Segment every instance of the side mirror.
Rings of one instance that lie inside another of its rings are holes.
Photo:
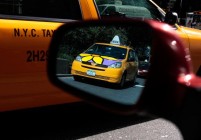
[[[185,109],[189,110],[189,106],[200,113],[201,101],[201,79],[193,74],[190,55],[172,27],[167,24],[151,20],[123,19],[113,19],[109,20],[89,21],[73,21],[65,24],[58,28],[54,34],[49,49],[49,54],[47,66],[49,80],[56,86],[62,89],[67,93],[83,99],[83,100],[110,111],[123,114],[140,113],[154,115],[165,118],[177,123],[180,122],[180,116],[189,116],[188,111],[185,113]],[[144,58],[147,46],[150,47],[148,72],[145,79],[138,77],[139,62],[127,62],[129,52],[135,51],[140,61]],[[176,113],[176,120],[173,119]],[[179,123],[178,126],[183,129]]]
[[[170,24],[170,25],[174,25],[174,24],[178,23],[178,14],[175,12],[167,12],[165,16],[164,22]]]

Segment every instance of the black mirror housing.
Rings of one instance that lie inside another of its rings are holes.
[[[174,25],[174,24],[178,23],[178,14],[175,12],[167,12],[165,16],[164,22],[170,24],[170,25]]]

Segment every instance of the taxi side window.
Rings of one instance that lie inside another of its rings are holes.
[[[128,62],[137,61],[137,57],[134,51],[132,50],[130,50],[128,56]]]
[[[29,16],[34,17],[53,18],[68,19],[82,19],[82,16],[78,0],[11,0],[4,0],[4,2],[1,2],[0,5],[0,14],[7,15],[8,15]]]

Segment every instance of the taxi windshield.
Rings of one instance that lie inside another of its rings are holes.
[[[112,57],[118,59],[125,59],[127,51],[127,49],[115,46],[105,45],[99,44],[95,44],[93,45],[88,49],[85,51],[85,53],[90,54],[100,55],[103,56]]]
[[[156,6],[148,0],[106,0],[108,1],[102,0],[96,0],[97,8],[98,6],[99,13],[102,18],[109,17],[117,17],[117,16],[133,18],[143,18],[154,19],[162,21],[164,18],[164,16]]]

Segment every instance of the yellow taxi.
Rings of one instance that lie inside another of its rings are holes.
[[[95,43],[83,52],[76,57],[72,64],[71,73],[73,76],[75,80],[80,80],[83,78],[87,78],[99,80],[111,83],[114,83],[118,85],[118,87],[124,87],[125,83],[128,81],[132,82],[134,84],[135,82],[138,70],[138,58],[134,50],[130,47],[117,44],[109,43]]]

